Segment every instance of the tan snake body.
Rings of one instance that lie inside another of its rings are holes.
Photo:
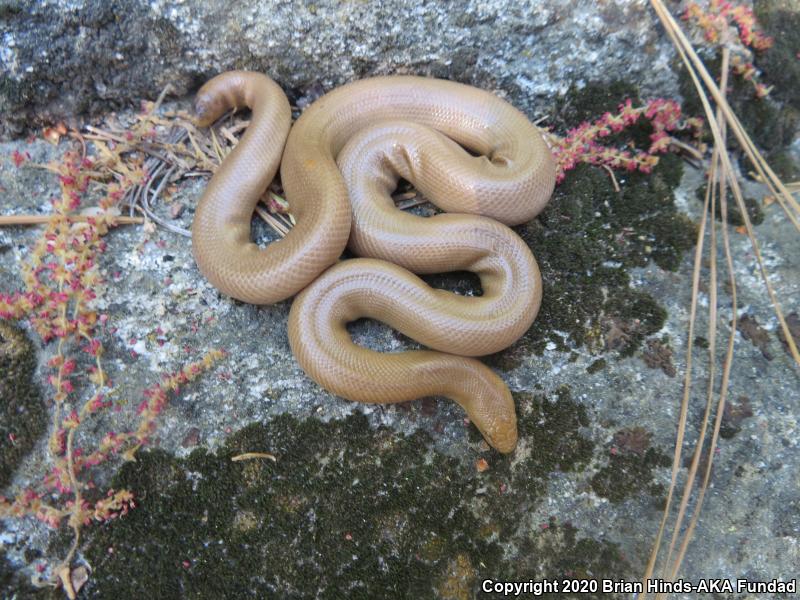
[[[541,276],[529,248],[504,224],[527,222],[543,208],[553,190],[555,171],[553,159],[538,130],[518,110],[490,93],[452,82],[414,77],[380,77],[347,84],[320,98],[299,118],[289,135],[281,163],[281,179],[297,224],[284,239],[261,250],[249,241],[240,217],[254,206],[268,179],[256,194],[254,185],[243,183],[260,159],[270,167],[275,159],[268,140],[279,146],[284,126],[260,127],[266,107],[283,103],[254,94],[222,92],[226,76],[235,84],[266,90],[260,75],[237,73],[218,76],[201,89],[202,106],[224,107],[204,114],[218,116],[229,106],[247,104],[254,110],[250,127],[234,153],[245,143],[248,149],[225,159],[201,201],[193,229],[194,253],[200,268],[221,291],[252,303],[272,303],[302,291],[294,301],[289,318],[289,341],[299,363],[314,380],[338,395],[361,402],[395,402],[433,395],[444,395],[460,403],[491,445],[503,452],[511,452],[516,442],[516,417],[510,393],[500,377],[471,357],[504,349],[525,332],[535,318],[541,299]],[[377,319],[435,350],[381,354],[353,344],[345,324],[362,317]],[[488,215],[444,214],[426,220],[395,210],[390,194],[402,176],[445,210]],[[465,297],[429,287],[405,268],[421,273],[467,269],[479,274],[483,290],[481,297]],[[341,262],[319,275],[338,258],[349,236],[353,252],[384,259],[358,259]],[[354,207],[352,234],[350,204]]]

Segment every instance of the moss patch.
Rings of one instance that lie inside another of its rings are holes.
[[[460,554],[496,562],[500,548],[489,539],[471,535],[480,525],[461,500],[474,494],[476,481],[463,478],[463,470],[454,459],[426,456],[424,436],[399,437],[385,429],[371,431],[363,415],[329,423],[281,416],[267,426],[253,425],[235,434],[217,456],[198,450],[183,462],[159,452],[143,453],[137,464],[124,466],[114,484],[143,492],[147,508],[135,511],[130,518],[105,529],[87,551],[99,574],[93,597],[131,597],[138,592],[165,598],[275,597],[375,597],[389,589],[393,595],[426,595],[451,558]],[[267,451],[277,455],[277,463],[259,459],[232,464],[232,455],[250,451]],[[119,549],[109,556],[108,547]]]
[[[503,573],[496,579],[513,580],[520,580],[520,573],[523,573],[521,580],[526,581],[530,579],[536,580],[589,579],[634,580],[634,573],[618,546],[610,543],[579,537],[577,529],[568,523],[560,524],[552,517],[547,523],[542,524],[540,533],[525,540],[520,545],[519,551],[521,558],[515,575],[510,573]],[[545,593],[537,597],[549,600],[578,598],[582,599],[603,598],[622,598],[627,596],[598,592],[590,593],[560,593]]]
[[[603,370],[607,365],[607,361],[601,358],[594,361],[586,368],[586,372],[590,374],[594,374]]]
[[[615,111],[627,98],[638,99],[638,90],[635,85],[620,80],[607,83],[591,83],[581,88],[572,86],[565,96],[556,103],[554,112],[557,120],[566,129],[576,126],[585,121],[592,121],[597,119],[604,113],[608,111]]]
[[[47,426],[47,419],[40,391],[33,378],[36,361],[33,346],[22,331],[0,320],[0,487],[4,487],[9,483],[15,469],[20,461],[31,449],[38,438],[44,434]]]
[[[503,457],[489,450],[481,454],[489,468],[480,472],[472,461],[466,463],[425,449],[431,444],[426,433],[402,436],[385,428],[372,429],[364,416],[357,414],[339,421],[300,420],[282,415],[266,425],[254,424],[235,434],[216,455],[199,449],[182,461],[159,451],[142,452],[135,463],[125,464],[112,485],[134,489],[141,505],[124,519],[94,529],[85,553],[95,574],[83,595],[87,598],[128,597],[192,598],[247,597],[418,597],[473,598],[482,578],[502,573],[528,579],[530,566],[503,554],[501,543],[512,541],[532,548],[547,545],[557,554],[547,558],[554,574],[577,573],[601,559],[615,577],[628,575],[628,566],[602,542],[576,539],[574,528],[562,531],[556,546],[552,531],[531,530],[525,515],[540,502],[550,472],[572,470],[589,461],[594,445],[578,432],[589,421],[584,409],[573,402],[565,388],[553,396],[519,396],[521,445],[514,457]],[[278,462],[260,459],[231,463],[231,456],[254,451],[274,453]]]
[[[787,150],[800,124],[800,103],[796,99],[796,91],[800,83],[798,60],[794,55],[798,47],[800,34],[785,32],[776,21],[773,28],[766,28],[767,33],[775,37],[776,43],[774,47],[756,55],[756,65],[763,70],[762,82],[776,87],[767,99],[756,99],[752,83],[732,74],[729,79],[728,101],[749,135],[760,149],[773,170],[785,181],[792,181],[800,177],[800,170]],[[685,98],[684,105],[684,114],[705,115],[696,91],[684,68],[678,70],[681,95]],[[793,16],[787,11],[776,10],[775,5],[780,4],[781,0],[763,2],[759,17],[763,14],[766,22],[776,18],[800,26],[800,15],[796,10]],[[702,57],[712,75],[717,77],[721,66],[721,56],[708,49],[701,49]],[[741,169],[746,175],[753,168],[743,153],[739,153]],[[731,150],[740,148],[733,135],[729,136]],[[767,17],[771,9],[773,16]],[[766,5],[773,5],[768,11]]]
[[[755,0],[754,9],[758,21],[766,33],[772,37],[774,41],[772,48],[756,56],[756,64],[763,72],[768,83],[776,85],[772,95],[793,105],[795,109],[800,110],[800,97],[797,92],[800,81],[800,62],[797,58],[797,53],[800,48],[800,8],[795,0]]]
[[[544,394],[516,394],[520,442],[515,452],[510,456],[502,456],[488,450],[482,454],[491,467],[482,475],[486,492],[481,497],[481,503],[494,520],[487,524],[501,534],[501,539],[513,535],[521,517],[532,509],[546,492],[548,474],[556,471],[567,472],[574,471],[587,464],[591,458],[594,444],[579,433],[581,428],[589,426],[589,418],[585,408],[571,400],[568,387],[562,387],[551,397]]]

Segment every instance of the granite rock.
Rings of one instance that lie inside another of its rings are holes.
[[[645,93],[673,94],[677,88],[669,67],[673,51],[644,0],[563,0],[419,2],[410,0],[382,3],[330,0],[311,2],[263,2],[244,0],[234,5],[218,0],[187,2],[181,0],[3,0],[0,4],[0,28],[4,32],[0,60],[0,135],[14,137],[42,124],[118,108],[142,98],[154,98],[169,83],[177,96],[189,94],[213,74],[230,69],[262,70],[276,79],[294,100],[315,83],[326,90],[351,80],[379,74],[410,73],[447,78],[505,92],[511,101],[533,116],[555,95],[588,81],[622,79],[641,84]]]

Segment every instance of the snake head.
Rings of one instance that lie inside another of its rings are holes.
[[[514,413],[510,415],[497,416],[489,425],[485,423],[478,427],[488,444],[501,453],[506,454],[510,453],[515,449],[518,438],[516,417]]]
[[[458,362],[458,371],[451,381],[454,388],[448,396],[462,406],[471,421],[479,430],[488,444],[500,452],[506,454],[510,453],[515,449],[518,439],[516,410],[514,400],[510,391],[501,378],[490,369],[475,359],[460,357],[451,357]]]
[[[197,93],[194,104],[195,120],[198,126],[203,127],[209,126],[227,110],[225,99],[221,96],[207,90],[205,85]]]
[[[469,417],[479,430],[488,444],[503,454],[511,453],[515,449],[518,437],[516,413],[514,403],[509,390],[504,386],[491,389],[489,394],[485,395],[478,400],[465,406]]]

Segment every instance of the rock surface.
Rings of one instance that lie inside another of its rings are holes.
[[[514,391],[520,414],[521,442],[514,455],[504,458],[488,450],[453,403],[430,400],[385,408],[348,402],[326,393],[303,373],[291,355],[285,334],[289,303],[257,308],[224,298],[203,279],[194,265],[189,241],[164,230],[129,226],[111,231],[102,264],[108,283],[97,308],[109,315],[105,362],[109,374],[133,407],[145,387],[211,348],[226,348],[226,361],[171,401],[161,416],[153,448],[115,474],[110,464],[98,482],[132,486],[141,505],[119,522],[88,528],[79,557],[94,568],[81,597],[221,597],[250,594],[342,596],[357,586],[369,598],[390,587],[400,597],[472,598],[484,578],[523,580],[562,576],[638,579],[658,528],[675,433],[686,354],[692,258],[685,250],[686,220],[698,221],[702,170],[620,177],[621,192],[615,192],[604,170],[585,168],[563,182],[548,213],[519,230],[548,272],[549,295],[531,334],[489,361]],[[621,77],[649,92],[674,92],[676,76],[667,69],[671,55],[643,1],[575,2],[545,0],[520,7],[519,3],[467,3],[445,11],[436,4],[397,3],[400,19],[360,2],[262,8],[256,3],[239,3],[234,23],[223,2],[4,2],[3,78],[0,92],[6,136],[43,121],[97,113],[156,94],[169,81],[181,95],[216,71],[236,66],[266,70],[297,98],[367,74],[406,71],[446,76],[502,91],[533,116],[546,98],[592,80]],[[731,227],[740,313],[734,372],[710,489],[681,575],[688,580],[713,578],[765,580],[798,577],[798,374],[785,350],[747,239]],[[13,152],[29,153],[32,164],[56,160],[65,150],[38,139],[0,144],[0,213],[47,213],[58,182],[47,170],[14,166]],[[0,589],[4,598],[20,591],[13,586],[64,555],[64,542],[41,522],[6,519],[0,531]],[[797,232],[773,203],[756,229],[785,313],[800,313],[800,273]],[[40,230],[0,228],[0,292],[20,288],[19,268]],[[707,289],[701,289],[694,384],[687,437],[693,442],[704,406]],[[351,329],[357,342],[382,351],[400,351],[410,343],[379,324],[363,321]],[[41,438],[2,493],[23,488],[48,470],[45,441]],[[203,183],[196,178],[181,181],[174,198],[187,208],[175,221],[188,228]],[[125,428],[129,413],[106,415],[86,436]],[[721,356],[731,314],[728,292],[720,291]],[[278,459],[230,463],[230,454],[270,452]],[[629,315],[606,299],[609,290],[636,305]],[[561,116],[581,115],[574,93],[563,99]],[[33,337],[41,371],[54,349]],[[760,201],[764,191],[751,182],[746,192]],[[790,158],[800,165],[799,139]],[[132,112],[120,110],[119,121],[131,121]]]
[[[645,94],[675,92],[675,78],[667,67],[673,52],[657,26],[645,0],[564,0],[421,2],[410,0],[386,3],[328,0],[313,2],[264,2],[245,0],[234,5],[217,0],[198,2],[154,0],[3,0],[0,4],[0,27],[3,36],[0,56],[0,135],[13,136],[46,122],[102,112],[145,98],[154,98],[169,83],[177,96],[187,95],[215,73],[236,68],[267,72],[292,95],[317,83],[325,89],[371,75],[402,73],[433,75],[502,91],[519,107],[533,115],[535,106],[587,81],[622,79],[643,85]]]
[[[263,585],[279,594],[299,585],[308,592],[347,589],[350,580],[333,567],[356,569],[366,590],[391,585],[440,598],[465,597],[484,578],[544,578],[575,571],[631,581],[640,575],[659,522],[682,385],[663,361],[683,373],[692,257],[684,256],[676,273],[652,265],[630,270],[630,289],[655,296],[668,315],[657,337],[668,342],[673,354],[660,353],[661,368],[649,368],[642,355],[623,358],[616,352],[570,342],[565,331],[566,352],[551,341],[539,354],[523,342],[509,349],[500,372],[516,395],[523,427],[519,449],[507,460],[489,451],[464,426],[463,413],[451,402],[426,402],[383,408],[342,401],[323,391],[299,369],[284,336],[289,303],[257,308],[224,298],[206,283],[194,266],[188,241],[168,232],[128,227],[111,232],[103,264],[110,283],[98,308],[109,314],[106,370],[133,404],[144,387],[210,348],[223,347],[230,353],[218,369],[189,387],[163,412],[154,444],[162,450],[126,467],[122,483],[135,488],[142,505],[120,523],[92,530],[86,555],[95,569],[82,597],[128,596],[180,585],[197,591],[199,599],[217,597],[230,587],[207,587],[206,576],[237,589]],[[790,576],[799,559],[796,483],[800,470],[796,408],[800,400],[793,367],[776,334],[776,320],[753,266],[747,239],[733,233],[741,311],[757,322],[772,359],[742,335],[738,339],[728,414],[710,492],[682,575],[691,580],[707,577],[767,579]],[[0,145],[0,213],[47,211],[47,198],[58,190],[52,175],[39,169],[14,168],[10,154],[19,149],[44,164],[62,150],[38,141]],[[799,278],[794,231],[773,204],[758,231],[786,312],[797,311]],[[0,537],[3,547],[2,581],[11,581],[19,568],[28,578],[36,565],[45,565],[54,543],[49,528],[32,520],[6,521]],[[17,271],[37,230],[13,228],[0,231],[0,290],[18,289]],[[280,567],[259,562],[241,572],[217,566],[241,551],[241,535],[250,548],[292,539]],[[357,342],[391,352],[407,345],[384,326],[364,322],[352,329]],[[274,478],[267,462],[232,472],[227,456],[252,450],[278,454],[282,476]],[[459,517],[458,523],[419,521],[414,494],[446,503]],[[21,465],[7,493],[41,477],[47,464],[42,443]],[[696,219],[701,171],[689,171],[676,194],[678,207]],[[701,391],[706,362],[702,349],[695,355],[696,393],[690,412],[690,440],[702,412]],[[415,478],[411,487],[404,477],[402,505],[373,503],[373,496],[354,493],[365,485],[370,495],[396,492],[396,473],[387,464]],[[317,589],[297,573],[292,561],[313,551],[316,565],[326,565]],[[390,575],[414,567],[421,580],[386,579],[371,561],[384,559],[376,551],[392,553]],[[161,557],[158,571],[129,572],[129,552],[144,564],[165,546],[179,558]],[[325,502],[345,482],[353,482],[354,496],[337,491],[348,508],[341,523],[329,520],[341,512]],[[98,423],[95,433],[125,428],[124,413]],[[236,434],[246,425],[265,423],[273,429],[249,437]],[[293,508],[296,504],[327,520],[307,524]],[[189,183],[179,193],[187,204],[200,193],[200,185]],[[347,536],[361,535],[353,552],[335,550]],[[393,535],[409,542],[424,558],[392,545]],[[216,520],[197,528],[195,522],[210,510]],[[52,346],[38,347],[41,363],[51,357]],[[319,535],[333,542],[318,551],[313,542]],[[316,450],[292,444],[303,434]],[[448,541],[423,543],[426,535],[445,536]],[[566,252],[575,252],[575,241],[562,240]],[[367,418],[342,420],[353,413]],[[731,316],[723,306],[723,323]],[[702,320],[697,335],[706,335]],[[202,496],[192,486],[200,481]]]

